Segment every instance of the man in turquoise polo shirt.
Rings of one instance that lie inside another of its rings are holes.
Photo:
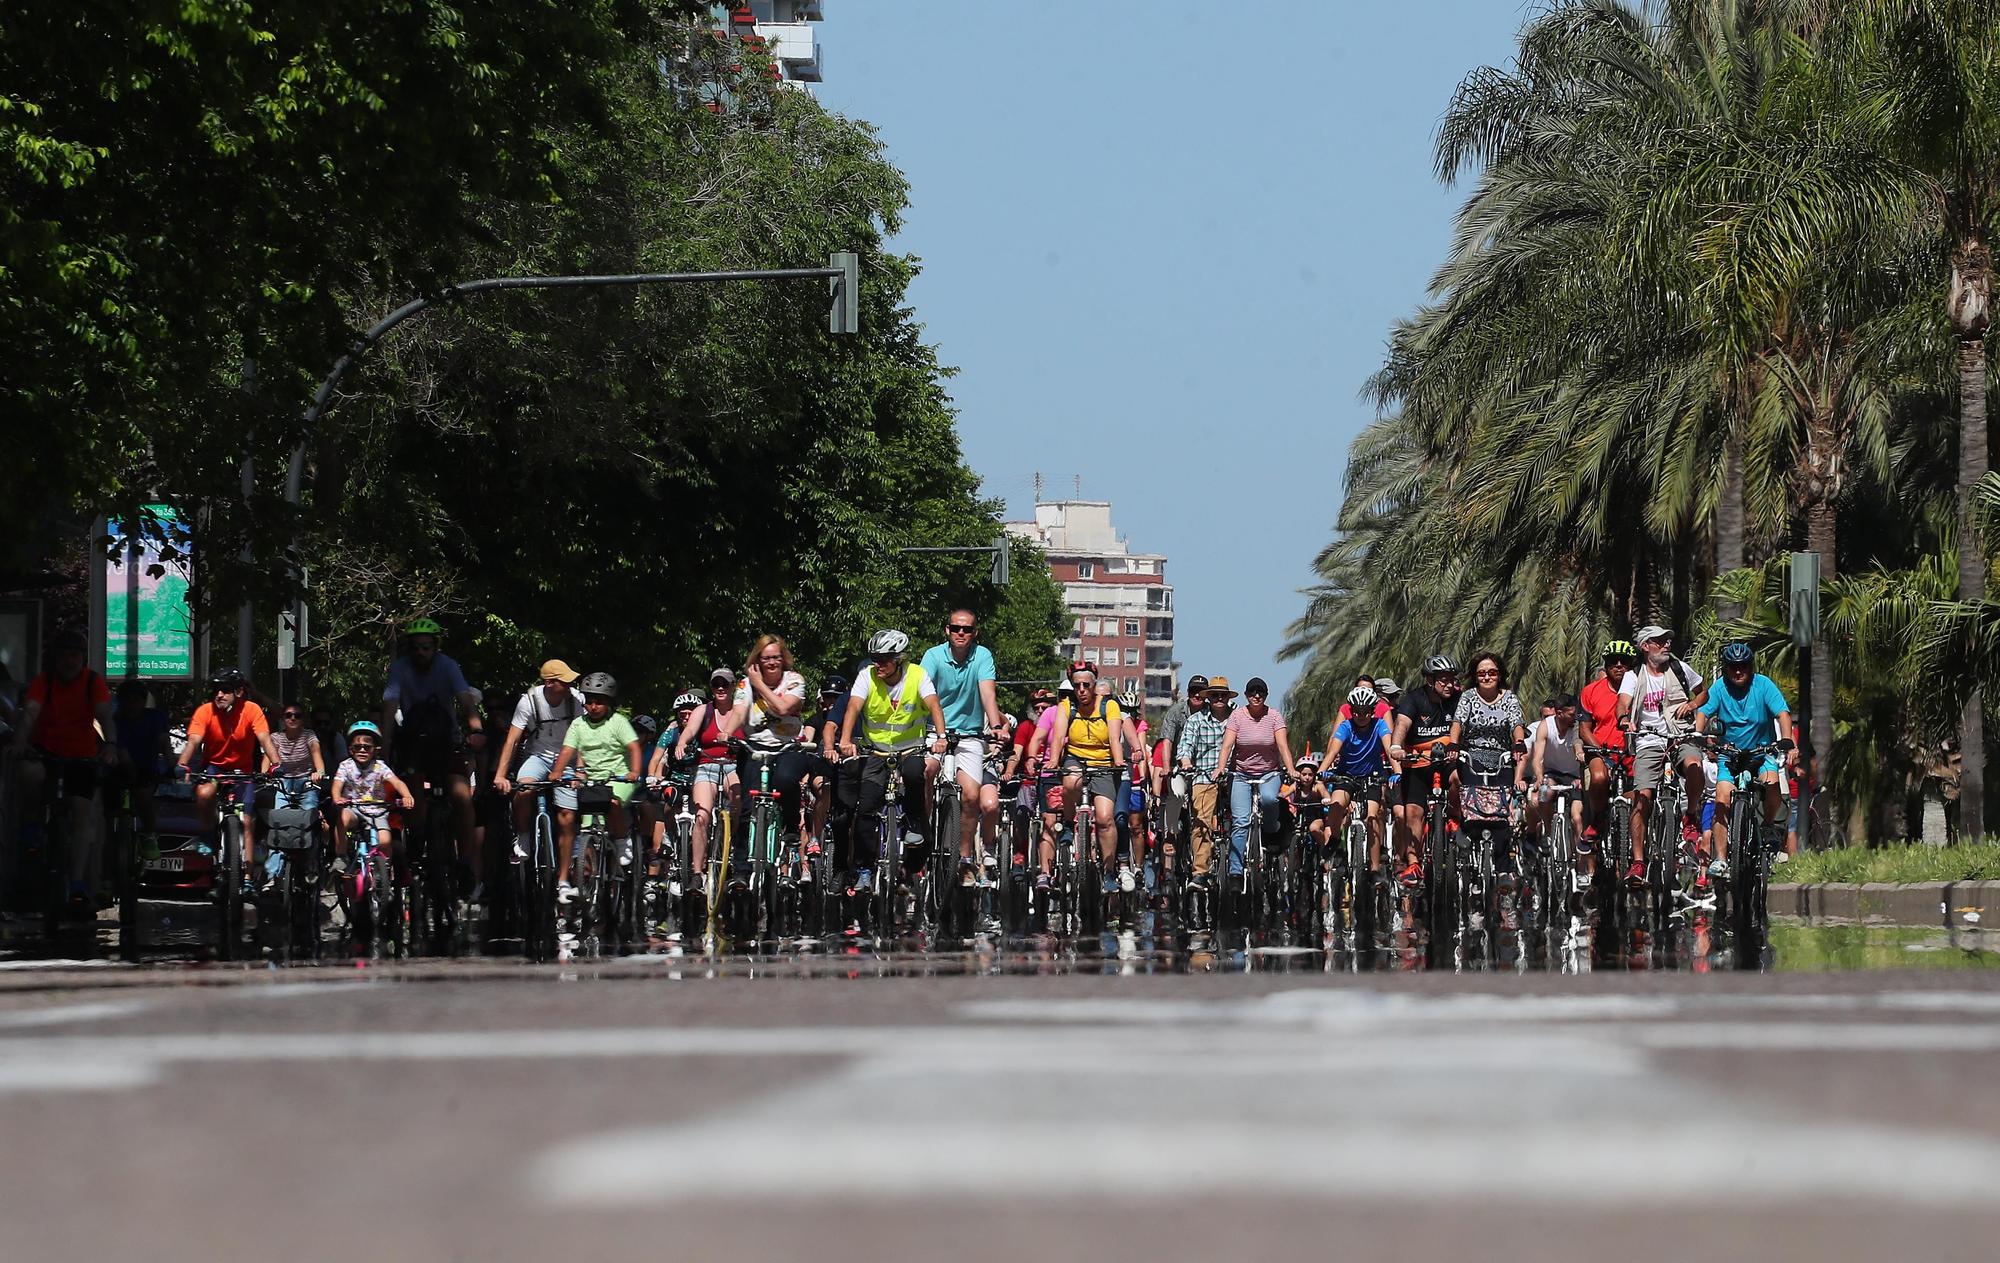
[[[1004,734],[1004,721],[997,701],[995,664],[991,651],[977,643],[978,623],[972,611],[962,609],[953,611],[946,624],[947,641],[928,650],[920,664],[935,686],[947,728],[960,736],[952,755],[960,794],[961,884],[969,885],[985,880],[974,852],[976,830],[984,828],[986,844],[992,846],[997,832],[999,787],[985,776],[986,736],[965,734]]]

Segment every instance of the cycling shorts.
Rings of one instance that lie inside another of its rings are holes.
[[[1765,774],[1782,774],[1785,760],[1775,755],[1767,755],[1761,761],[1756,771],[1750,779],[1760,781]],[[1735,787],[1745,782],[1733,774],[1728,766],[1725,764],[1718,767],[1717,782]]]
[[[554,759],[546,755],[537,754],[524,758],[514,779],[529,781],[547,780],[553,768]],[[572,787],[557,786],[553,793],[554,806],[562,810],[575,810],[577,806],[576,790]]]
[[[1432,765],[1423,767],[1405,768],[1396,789],[1397,802],[1403,805],[1421,805],[1426,804],[1433,786],[1447,783],[1452,767]]]

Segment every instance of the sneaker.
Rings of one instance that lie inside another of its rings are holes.
[[[1120,883],[1118,876],[1108,873],[1103,876],[1100,886],[1102,894],[1109,895],[1119,893]]]
[[[973,860],[967,858],[960,861],[958,877],[959,885],[968,887],[975,885],[978,877],[978,869]]]
[[[808,841],[804,849],[805,856],[816,858],[822,853],[820,843],[816,838]]]
[[[578,889],[568,882],[564,881],[558,883],[557,892],[557,901],[559,905],[566,905],[574,902],[579,894]]]
[[[670,898],[677,899],[681,898],[683,891],[683,887],[681,883],[678,879],[671,879],[667,884],[667,891]]]
[[[1116,879],[1119,892],[1130,893],[1136,889],[1136,880],[1134,872],[1129,864],[1121,865]]]
[[[1648,881],[1645,864],[1642,860],[1634,860],[1629,866],[1624,877],[1625,885],[1631,888],[1642,889],[1648,885]]]
[[[1397,879],[1398,883],[1407,889],[1413,889],[1422,885],[1423,879],[1423,871],[1420,864],[1413,861],[1405,866],[1398,874]]]
[[[1708,865],[1707,875],[1712,878],[1728,878],[1730,871],[1728,863],[1725,859],[1717,859]]]
[[[1698,845],[1701,837],[1701,832],[1693,821],[1684,820],[1682,825],[1681,836],[1683,843],[1692,847]]]
[[[1599,836],[1598,830],[1592,825],[1584,829],[1575,847],[1577,855],[1587,855],[1595,852]]]
[[[1697,868],[1693,884],[1693,888],[1697,894],[1705,893],[1710,887],[1710,879],[1707,868]]]
[[[517,836],[512,844],[511,851],[512,857],[515,862],[524,862],[527,858],[527,853],[520,840]]]
[[[1771,858],[1774,865],[1780,865],[1788,863],[1791,858],[1790,854],[1783,850],[1779,850],[1773,854]]]
[[[1018,882],[1026,878],[1026,864],[1017,858],[1010,866],[1010,876],[1012,880]]]
[[[851,892],[858,895],[872,894],[873,880],[872,870],[864,868],[856,872],[854,882],[851,888]]]
[[[1035,880],[1035,888],[1040,891],[1045,891],[1051,889],[1053,884],[1053,879],[1051,874],[1047,872],[1039,872]]]

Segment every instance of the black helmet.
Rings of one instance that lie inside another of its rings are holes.
[[[229,667],[216,671],[210,679],[210,692],[228,691],[232,692],[241,691],[247,687],[247,680],[239,668]]]

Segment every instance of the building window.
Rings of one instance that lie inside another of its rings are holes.
[[[1123,650],[1124,656],[1124,665],[1130,667],[1139,665],[1139,650],[1136,648],[1128,647]]]
[[[1088,580],[1094,578],[1095,568],[1093,562],[1078,562],[1077,572],[1079,579]]]
[[[1124,634],[1128,637],[1137,637],[1141,635],[1141,624],[1139,619],[1126,619],[1124,625]]]
[[[1099,658],[1099,651],[1094,648],[1087,648],[1083,650],[1083,660],[1086,664],[1094,666],[1098,664]]]

